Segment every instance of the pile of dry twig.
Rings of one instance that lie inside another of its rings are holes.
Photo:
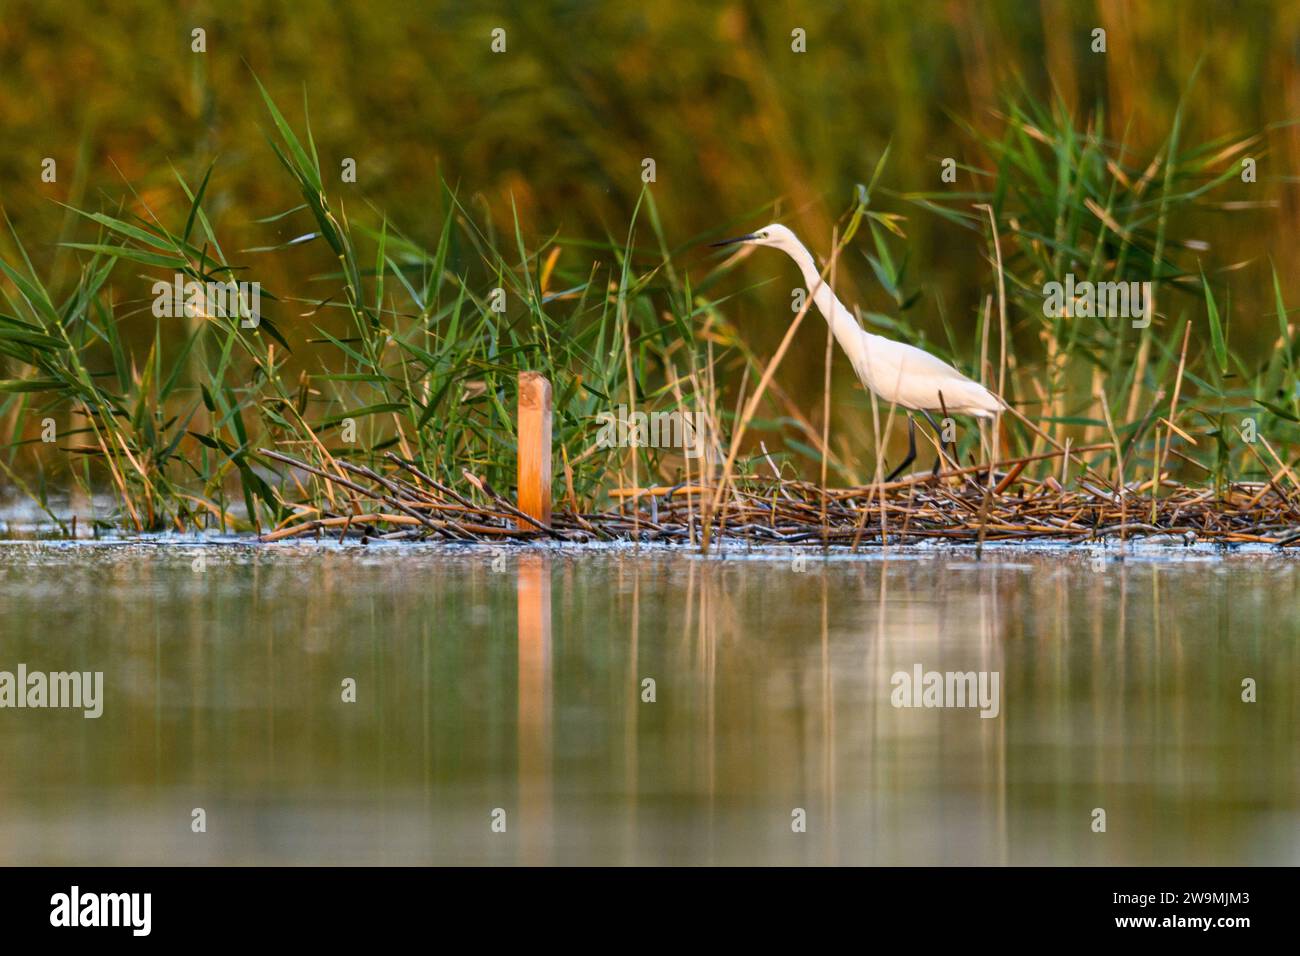
[[[734,478],[723,491],[699,485],[612,489],[612,507],[600,512],[560,511],[547,527],[522,513],[505,497],[466,470],[464,494],[389,453],[385,472],[335,459],[332,471],[271,450],[264,454],[323,481],[323,501],[295,505],[295,515],[261,537],[266,542],[311,535],[382,540],[409,539],[479,542],[554,540],[571,542],[628,540],[703,545],[713,542],[816,546],[898,545],[929,540],[964,543],[1048,540],[1078,543],[1159,536],[1229,544],[1256,543],[1283,546],[1300,544],[1300,498],[1271,481],[1234,483],[1217,489],[1189,487],[1166,478],[1156,494],[1152,481],[1120,488],[1088,469],[1066,488],[1053,477],[1027,478],[1025,467],[1053,453],[999,464],[990,479],[987,468],[975,466],[916,476],[877,486],[823,490],[813,483],[772,478]]]

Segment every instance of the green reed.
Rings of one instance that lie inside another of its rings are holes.
[[[113,493],[120,506],[103,522],[139,529],[268,528],[305,506],[346,513],[347,503],[317,477],[289,472],[258,449],[276,449],[331,471],[339,458],[380,469],[388,452],[410,460],[438,481],[463,486],[464,469],[504,491],[513,483],[515,378],[523,370],[546,373],[554,386],[557,499],[580,508],[606,507],[611,486],[717,478],[717,463],[686,459],[679,448],[600,447],[597,418],[621,405],[644,411],[705,411],[724,441],[739,400],[766,367],[735,302],[737,261],[696,251],[705,236],[671,244],[651,187],[641,191],[622,236],[578,243],[554,236],[530,243],[513,209],[509,235],[498,235],[495,216],[440,181],[424,242],[371,205],[349,211],[323,171],[304,98],[301,120],[291,123],[259,82],[270,152],[301,201],[256,223],[281,240],[229,255],[209,215],[216,165],[195,184],[174,173],[184,215],[160,216],[134,192],[108,211],[72,210],[84,234],[62,244],[78,265],[71,279],[42,278],[12,227],[13,261],[0,258],[0,355],[0,468],[62,524],[50,489]],[[1133,483],[1163,470],[1216,484],[1279,472],[1300,425],[1294,336],[1275,271],[1269,295],[1276,313],[1277,346],[1252,366],[1233,348],[1230,282],[1178,230],[1179,215],[1229,182],[1253,137],[1227,137],[1189,146],[1177,111],[1164,146],[1150,157],[1104,137],[1101,110],[1082,123],[1059,101],[1044,106],[1023,94],[1011,99],[996,133],[965,127],[980,162],[961,167],[970,190],[888,193],[888,150],[844,216],[854,222],[872,205],[846,271],[863,270],[884,294],[888,310],[859,312],[866,327],[925,345],[995,385],[1038,429],[1006,419],[1002,457],[1042,452],[1045,441],[1093,445],[1113,428],[1120,451],[1090,454],[1090,467]],[[909,218],[933,215],[971,231],[972,254],[988,257],[988,296],[971,341],[961,342],[945,316],[946,343],[927,342],[913,319],[925,286],[910,270]],[[839,480],[855,481],[875,471],[862,417],[837,408],[832,417],[853,440],[821,447],[818,400],[782,392],[765,398],[736,471],[812,477],[827,454]],[[143,290],[175,276],[202,283],[255,280],[268,261],[310,251],[317,271],[276,292],[263,288],[260,322],[218,314],[155,318]],[[1158,313],[1144,329],[1122,318],[1075,318],[1043,314],[1044,286],[1071,273],[1085,281],[1151,281]],[[990,222],[992,209],[1007,295],[1007,342],[1001,343]],[[969,428],[960,439],[963,458],[979,454],[979,436]],[[1244,418],[1272,444],[1267,452],[1242,436]],[[148,321],[153,335],[126,337],[124,327]]]

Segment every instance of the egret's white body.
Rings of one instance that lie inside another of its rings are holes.
[[[798,267],[818,309],[826,319],[836,340],[848,357],[863,385],[883,400],[913,411],[943,411],[990,419],[1005,406],[993,393],[935,356],[913,346],[867,332],[821,278],[813,256],[791,230],[781,224],[772,224],[744,237],[718,244],[739,243],[774,247],[786,253]]]

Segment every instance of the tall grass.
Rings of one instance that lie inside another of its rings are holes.
[[[978,207],[991,206],[1001,237],[1012,330],[1008,354],[1007,398],[1045,427],[1046,437],[1018,431],[1021,452],[1033,454],[1047,436],[1089,444],[1105,438],[1108,418],[1114,419],[1124,462],[1145,463],[1153,477],[1179,429],[1205,435],[1195,446],[1180,438],[1178,446],[1220,484],[1233,478],[1269,476],[1281,466],[1267,445],[1291,447],[1299,436],[1295,337],[1275,269],[1267,296],[1254,289],[1249,301],[1270,301],[1276,340],[1253,361],[1232,347],[1231,267],[1216,271],[1208,263],[1209,241],[1178,232],[1190,209],[1240,206],[1223,200],[1224,186],[1240,178],[1241,160],[1259,146],[1261,135],[1228,134],[1194,145],[1185,139],[1183,105],[1175,109],[1165,143],[1152,155],[1138,154],[1124,138],[1114,143],[1101,134],[1106,125],[1100,107],[1082,125],[1059,99],[1047,106],[1022,95],[1007,104],[1003,126],[992,134],[967,126],[968,133],[990,165],[962,170],[976,191],[905,193],[904,200],[987,237],[988,223]],[[1068,272],[1079,282],[1150,282],[1157,306],[1150,324],[1113,317],[1068,317],[1062,312],[1045,315],[1044,290],[1049,282],[1064,283]],[[1000,378],[987,366],[979,373],[994,383]],[[1224,219],[1224,228],[1249,228]],[[976,330],[977,341],[988,334],[982,326]]]
[[[529,250],[520,229],[503,245],[444,184],[437,243],[424,249],[377,212],[362,226],[328,197],[309,123],[301,137],[263,90],[272,129],[271,148],[300,194],[303,203],[263,221],[293,224],[290,242],[248,251],[262,257],[307,243],[324,244],[338,268],[311,278],[327,292],[270,298],[277,313],[250,329],[236,317],[205,313],[177,338],[185,319],[155,318],[152,344],[143,358],[126,350],[120,326],[149,312],[147,303],[120,316],[105,285],[129,266],[142,266],[162,280],[176,274],[201,282],[256,278],[256,267],[231,264],[203,208],[212,170],[196,190],[176,176],[190,204],[183,225],[144,214],[81,213],[98,228],[93,240],[66,244],[86,258],[69,293],[57,304],[29,259],[0,265],[13,285],[2,289],[12,315],[0,315],[0,348],[18,370],[0,383],[7,444],[2,466],[15,481],[34,464],[36,498],[46,506],[50,475],[69,476],[86,494],[110,485],[123,508],[107,520],[145,530],[197,526],[261,528],[284,520],[293,500],[340,508],[330,484],[296,475],[283,485],[256,449],[273,446],[332,469],[336,456],[373,463],[391,450],[440,480],[460,483],[463,468],[503,489],[513,482],[515,378],[522,369],[546,372],[555,388],[555,427],[568,499],[590,505],[612,472],[633,467],[630,455],[642,455],[642,474],[655,473],[660,455],[656,449],[606,450],[595,447],[597,415],[620,401],[695,409],[703,377],[722,353],[716,341],[697,344],[695,333],[714,324],[675,270],[651,196],[644,196],[647,225],[634,218],[626,245],[597,244],[608,257],[588,260],[579,273],[560,261],[561,246],[553,240]],[[279,324],[308,325],[304,354],[294,356]],[[660,252],[648,263],[632,242],[637,227],[652,232]],[[52,445],[33,435],[53,415],[58,442]],[[67,468],[65,454],[94,461],[92,469]]]
[[[514,481],[514,383],[519,370],[543,371],[554,384],[558,495],[570,509],[607,508],[611,486],[717,480],[720,462],[691,461],[674,449],[598,447],[596,417],[617,408],[703,411],[725,451],[732,429],[749,437],[726,461],[739,474],[825,475],[850,484],[880,471],[864,417],[782,389],[733,303],[742,256],[707,258],[695,248],[706,236],[671,243],[651,187],[631,207],[621,236],[586,242],[528,238],[515,214],[509,235],[444,182],[438,188],[433,242],[421,244],[378,207],[345,208],[323,170],[306,105],[291,121],[259,83],[270,151],[296,195],[293,206],[257,220],[274,241],[231,255],[223,248],[209,211],[220,168],[211,166],[196,184],[174,174],[184,213],[169,222],[133,192],[105,211],[75,210],[82,234],[62,244],[79,265],[70,280],[39,275],[16,232],[13,261],[0,260],[0,352],[9,371],[0,373],[0,468],[62,523],[49,489],[70,484],[86,496],[111,489],[120,505],[101,521],[143,530],[200,528],[266,529],[304,512],[348,513],[333,483],[284,467],[258,449],[282,450],[333,474],[339,458],[379,469],[393,452],[443,483],[462,485],[464,470],[502,490]],[[1007,419],[997,445],[1018,456],[1037,455],[1046,445],[1114,443],[1081,464],[1154,496],[1174,474],[1216,484],[1282,474],[1300,422],[1294,337],[1276,273],[1269,294],[1276,313],[1277,347],[1253,367],[1234,350],[1230,275],[1199,259],[1200,245],[1179,233],[1179,215],[1227,184],[1252,136],[1188,145],[1178,111],[1164,145],[1151,157],[1105,138],[1100,114],[1081,123],[1060,100],[1046,107],[1023,95],[1011,100],[996,131],[967,127],[978,163],[963,166],[966,190],[885,193],[890,171],[884,156],[838,224],[855,245],[888,307],[859,313],[866,327],[920,343],[998,387],[1024,418]],[[989,292],[971,346],[945,321],[946,342],[932,342],[911,319],[927,283],[908,267],[911,223],[932,214],[969,230],[972,254],[987,257],[987,290],[999,260],[1008,301],[1007,342]],[[316,248],[321,271],[264,294],[261,322],[249,329],[234,316],[154,318],[142,289],[178,274],[197,281],[256,280],[267,261]],[[1073,319],[1043,313],[1043,285],[1071,273],[1090,281],[1154,281],[1158,290],[1156,319],[1140,331],[1122,319]],[[132,349],[123,328],[152,321],[147,350]],[[962,457],[988,455],[974,428],[960,442]],[[737,412],[760,378],[767,387],[738,422]],[[1242,441],[1243,418],[1262,439]],[[829,409],[840,441],[826,441]],[[829,237],[808,236],[813,246],[829,250]],[[854,270],[845,252],[836,277]]]

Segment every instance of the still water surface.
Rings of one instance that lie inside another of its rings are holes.
[[[1299,574],[1295,561],[1271,555],[1154,554],[1102,562],[1080,552],[1022,550],[850,556],[700,555],[662,550],[451,550],[443,546],[215,546],[176,541],[114,544],[0,543],[0,669],[103,671],[105,712],[97,721],[70,710],[0,710],[0,863],[1051,864],[1300,863]],[[999,716],[983,719],[976,708],[902,709],[891,704],[893,674],[923,670],[997,673]],[[1256,681],[1258,702],[1242,702],[1243,679]],[[195,807],[206,813],[206,833],[192,832]],[[356,703],[342,700],[347,678],[356,681]],[[1097,808],[1105,810],[1105,833],[1094,832]]]

